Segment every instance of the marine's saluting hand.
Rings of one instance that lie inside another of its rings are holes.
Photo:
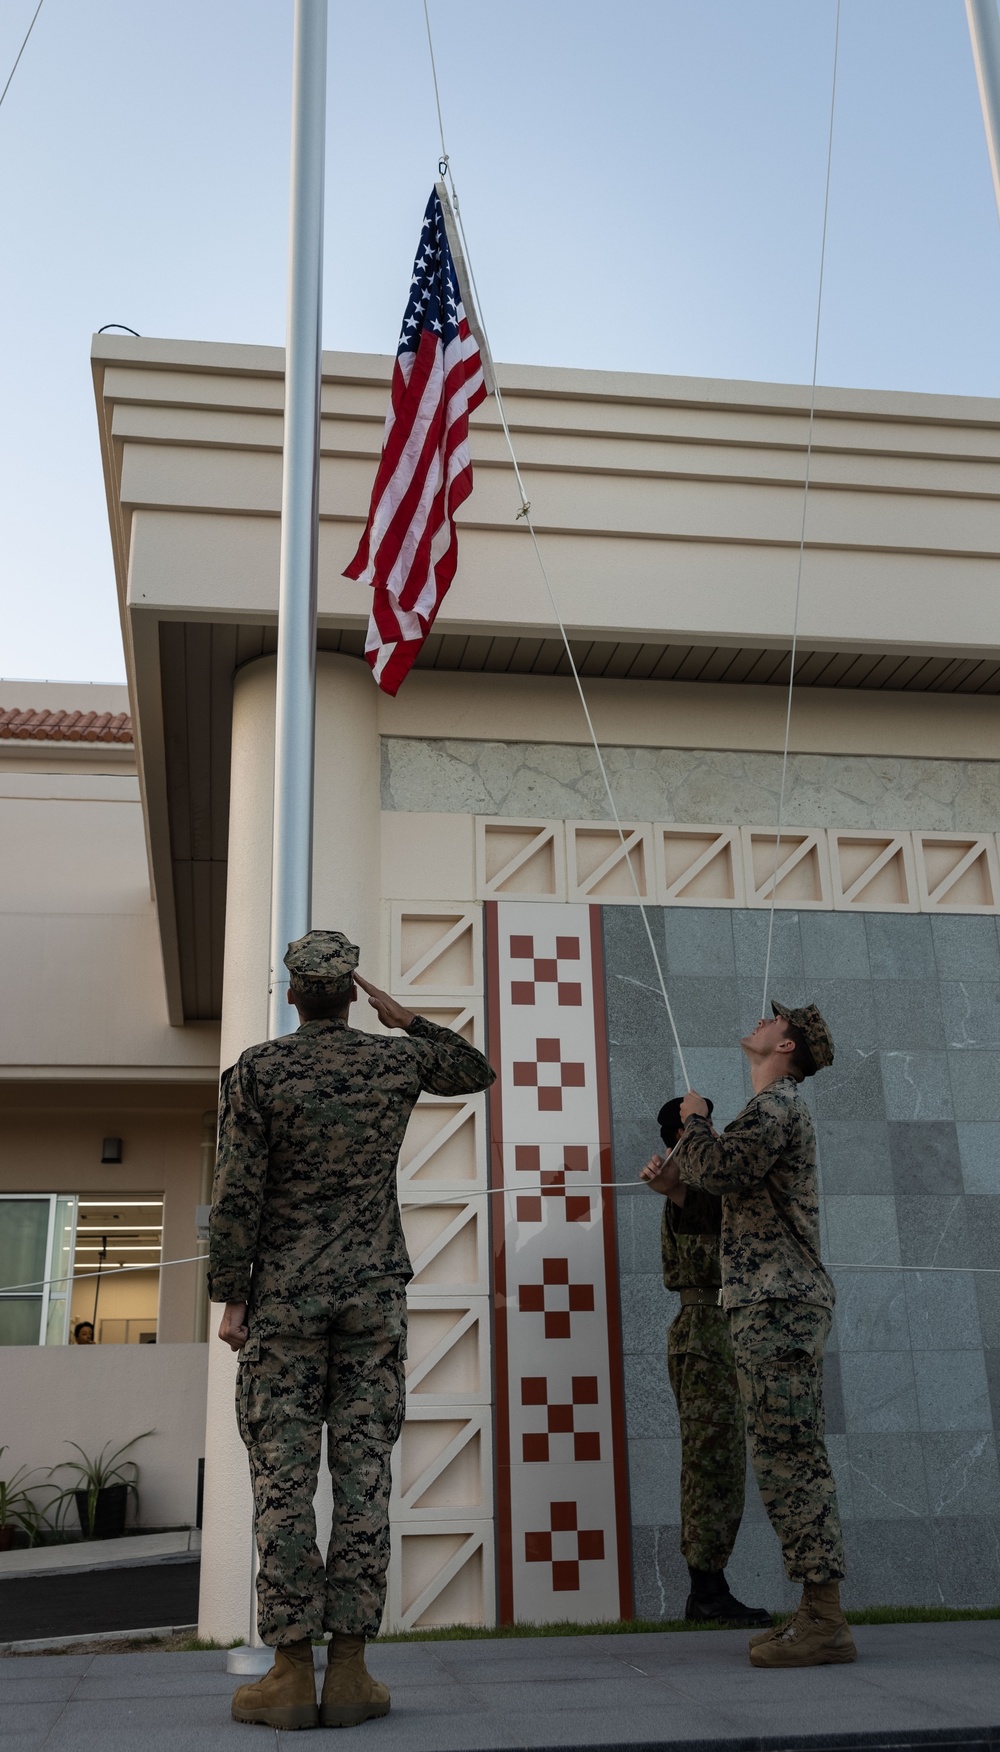
[[[354,976],[355,982],[368,996],[369,1002],[383,1026],[389,1029],[408,1029],[415,1019],[414,1013],[406,1009],[388,994],[366,981],[359,973],[355,972]]]

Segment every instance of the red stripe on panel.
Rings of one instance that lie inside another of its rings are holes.
[[[632,1572],[631,1533],[621,1313],[616,1235],[615,1195],[611,1190],[603,1193],[603,1232],[607,1310],[607,1334],[610,1377],[620,1609],[622,1618],[629,1621],[634,1615]],[[590,907],[590,929],[593,978],[593,997],[602,1184],[609,1188],[614,1179],[603,944],[601,907]]]

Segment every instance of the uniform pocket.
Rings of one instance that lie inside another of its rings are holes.
[[[253,1438],[251,1424],[258,1421],[254,1413],[256,1409],[253,1404],[255,1394],[260,1353],[260,1337],[252,1334],[240,1352],[237,1372],[235,1397],[237,1421],[241,1438],[246,1446],[251,1446]]]
[[[821,1405],[819,1371],[815,1361],[805,1356],[797,1356],[785,1367],[774,1367],[755,1382],[755,1411],[760,1431],[772,1446],[779,1448],[798,1448],[811,1445],[818,1431]]]

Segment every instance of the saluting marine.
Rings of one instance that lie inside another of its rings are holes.
[[[724,1573],[740,1527],[744,1506],[746,1461],[745,1426],[728,1319],[721,1303],[721,1261],[722,1200],[717,1194],[677,1185],[668,1190],[661,1179],[665,1159],[654,1155],[640,1176],[652,1190],[666,1194],[660,1231],[664,1287],[680,1294],[680,1308],[669,1329],[667,1349],[669,1378],[678,1409],[681,1440],[681,1551],[689,1570],[691,1586],[684,1613],[688,1620],[721,1622],[741,1629],[771,1625],[768,1612],[747,1606],[733,1596]],[[663,1143],[672,1152],[681,1134],[680,1097],[664,1104],[657,1117]]]
[[[750,1062],[754,1096],[720,1137],[710,1127],[707,1101],[692,1091],[681,1102],[684,1129],[676,1151],[663,1170],[663,1179],[722,1196],[722,1282],[754,1470],[763,1503],[780,1540],[787,1576],[803,1586],[799,1608],[790,1622],[751,1638],[750,1660],[757,1667],[780,1667],[852,1662],[857,1650],[840,1606],[839,1585],[844,1575],[844,1554],[836,1489],[824,1441],[822,1363],[836,1293],[820,1259],[815,1131],[810,1114],[798,1095],[798,1083],[834,1061],[831,1033],[815,1005],[793,1010],[774,1002],[774,1018],[762,1020],[740,1043]]]
[[[405,1399],[406,1285],[412,1275],[395,1191],[398,1154],[410,1113],[422,1091],[453,1096],[486,1089],[496,1075],[483,1055],[456,1033],[413,1014],[357,975],[359,950],[340,933],[314,930],[290,945],[284,959],[301,1026],[289,1036],[248,1048],[222,1079],[219,1146],[210,1229],[210,1295],[227,1306],[218,1335],[240,1353],[236,1397],[240,1433],[248,1451],[255,1505],[259,1634],[277,1652],[269,1674],[236,1690],[233,1719],[285,1728],[349,1726],[389,1712],[389,1692],[365,1670],[365,1640],[377,1634],[384,1606],[391,1454],[401,1428]],[[324,1422],[333,1489],[333,1521],[326,1562],[317,1549],[314,1504]],[[347,1024],[361,985],[384,1027],[404,1029],[406,1038],[374,1036]],[[317,1709],[311,1638],[332,1632],[321,1702]]]

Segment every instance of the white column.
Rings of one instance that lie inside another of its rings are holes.
[[[380,908],[380,761],[377,690],[366,665],[358,659],[320,654],[317,665],[314,872],[314,922],[318,928],[341,929],[362,947],[361,966],[377,977]],[[245,1047],[266,1039],[274,733],[275,659],[265,657],[240,670],[235,682],[221,1063],[227,1068]],[[204,1513],[199,1634],[225,1641],[249,1634],[251,1607],[252,1508],[246,1454],[237,1431],[234,1408],[236,1357],[215,1338],[222,1310],[213,1307],[210,1324]],[[368,1027],[367,1003],[355,1012],[354,1021]],[[317,1505],[320,1522],[327,1521],[322,1502]]]

